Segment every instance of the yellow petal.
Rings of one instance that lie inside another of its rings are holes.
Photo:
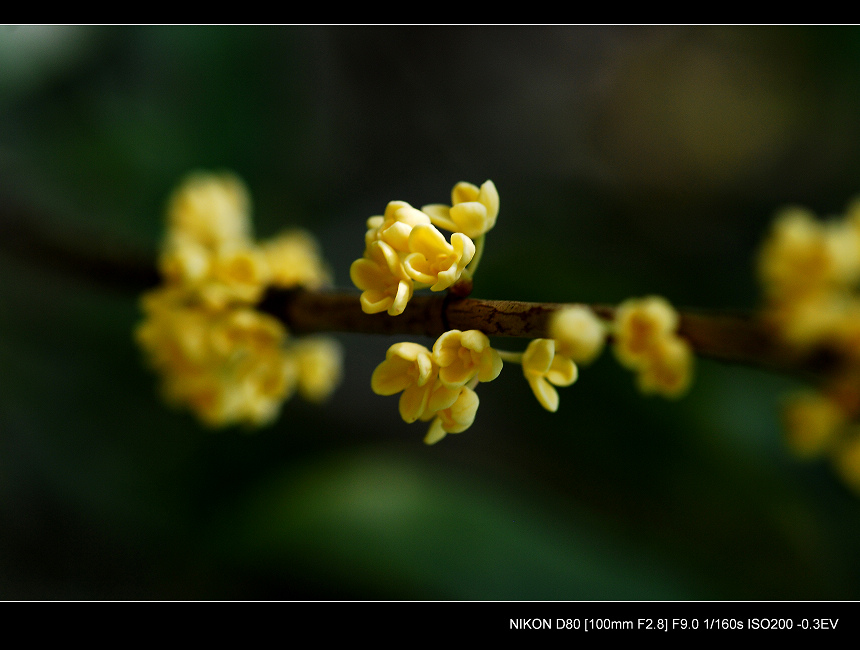
[[[568,386],[572,384],[576,381],[578,374],[577,367],[571,359],[557,354],[554,358],[550,368],[546,374],[546,378],[553,384],[557,386]]]
[[[480,194],[480,191],[478,187],[468,182],[459,182],[454,187],[452,191],[452,204],[455,205],[466,202],[472,202],[477,201]]]
[[[556,412],[559,405],[559,397],[555,388],[547,381],[542,377],[527,377],[531,388],[535,396],[543,408],[551,412]]]
[[[486,206],[478,202],[461,203],[452,207],[450,213],[451,218],[457,226],[456,230],[474,239],[487,232],[490,228]]]
[[[447,433],[443,427],[440,418],[436,417],[432,422],[424,439],[425,444],[430,445],[436,444],[439,441],[446,437]]]
[[[555,354],[555,342],[551,339],[535,339],[531,341],[523,355],[522,364],[524,373],[544,376],[550,368]]]
[[[487,348],[482,354],[480,362],[480,369],[478,373],[479,382],[488,382],[497,378],[502,370],[503,364],[502,360],[498,352],[491,348]]]
[[[403,390],[412,384],[414,380],[407,374],[408,367],[412,364],[404,360],[397,357],[386,360],[379,364],[372,374],[371,381],[371,388],[375,394],[386,396],[395,394]]]
[[[405,422],[410,423],[415,422],[424,412],[426,408],[430,393],[429,386],[421,386],[413,385],[406,388],[402,394],[399,403],[399,411],[402,418]]]

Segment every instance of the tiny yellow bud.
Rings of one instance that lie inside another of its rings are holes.
[[[607,334],[606,326],[587,307],[576,305],[561,309],[551,316],[549,324],[549,336],[556,341],[556,350],[561,354],[570,358],[575,362],[588,363],[598,356],[602,350]]]
[[[342,372],[342,361],[343,353],[340,344],[334,339],[327,337],[309,337],[299,341],[293,346],[292,351],[295,358],[297,369],[298,390],[303,398],[311,402],[318,403],[325,401],[340,383]]]
[[[614,323],[615,351],[619,359],[625,366],[636,368],[649,357],[650,352],[658,341],[674,333],[678,324],[678,315],[666,299],[656,296],[640,299],[631,299],[624,302],[617,308]]]

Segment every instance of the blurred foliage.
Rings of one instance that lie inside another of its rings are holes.
[[[860,599],[860,499],[843,488],[826,465],[794,461],[783,447],[776,404],[795,380],[702,360],[690,395],[676,403],[641,397],[609,352],[562,392],[559,413],[543,412],[514,366],[479,391],[481,406],[473,429],[427,449],[423,427],[400,422],[395,400],[371,394],[369,376],[393,339],[345,334],[347,378],[327,408],[289,402],[276,426],[257,432],[204,430],[189,416],[164,407],[130,337],[139,316],[135,294],[103,287],[10,254],[8,241],[0,258],[0,598],[568,599]],[[614,302],[656,292],[682,307],[752,308],[758,301],[751,260],[776,208],[801,203],[823,214],[838,213],[860,189],[860,32],[857,28],[703,27],[0,27],[0,221],[11,206],[22,206],[57,238],[72,229],[113,236],[153,255],[161,233],[164,200],[177,181],[191,169],[232,169],[246,180],[255,198],[256,227],[261,237],[298,224],[316,233],[342,287],[348,285],[348,266],[362,251],[365,220],[395,198],[422,204],[446,201],[454,182],[494,180],[501,194],[501,212],[476,280],[475,297],[532,300]]]

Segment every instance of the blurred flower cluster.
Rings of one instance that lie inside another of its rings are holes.
[[[240,423],[259,425],[274,421],[283,402],[297,390],[309,401],[323,401],[338,384],[341,373],[341,348],[335,340],[320,337],[293,340],[279,321],[254,309],[267,288],[319,288],[330,284],[330,275],[312,235],[300,230],[287,231],[266,242],[256,242],[251,233],[250,198],[242,182],[231,174],[192,173],[170,198],[167,214],[167,232],[158,261],[164,285],[144,295],[141,302],[145,318],[134,333],[151,366],[161,375],[163,396],[171,403],[189,408],[207,425],[220,426]]]
[[[689,344],[676,333],[679,320],[677,312],[665,299],[657,296],[626,300],[616,309],[613,327],[615,354],[621,364],[637,373],[639,389],[644,393],[660,394],[666,397],[678,397],[684,394],[688,388],[692,377],[693,354]]]
[[[857,290],[860,279],[860,201],[854,201],[843,217],[820,221],[808,210],[796,207],[786,209],[778,215],[758,257],[758,272],[765,296],[764,319],[779,337],[794,348],[799,358],[823,353],[831,362],[827,379],[819,389],[801,391],[786,398],[783,415],[788,445],[799,455],[807,458],[829,456],[845,482],[860,491],[860,334],[860,295]]]

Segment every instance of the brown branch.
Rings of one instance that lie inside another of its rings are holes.
[[[362,312],[357,292],[326,292],[270,290],[259,308],[280,319],[295,333],[341,332],[438,336],[451,329],[478,329],[493,337],[546,338],[549,316],[566,304],[487,300],[434,294],[413,296],[403,314],[393,317],[384,313],[369,315]],[[124,243],[63,227],[10,202],[0,200],[0,248],[17,256],[109,287],[139,292],[157,285],[160,280],[150,256]],[[729,362],[816,377],[839,371],[839,357],[823,349],[811,354],[783,345],[775,332],[752,314],[707,313],[682,310],[679,333],[690,342],[697,355]],[[606,322],[612,320],[615,307],[603,305],[585,305]]]
[[[402,315],[366,314],[361,311],[358,293],[270,290],[259,308],[281,319],[291,331],[301,334],[316,332],[341,332],[438,336],[451,329],[467,330],[476,328],[493,337],[547,338],[549,319],[552,313],[572,303],[539,303],[459,298],[448,295],[414,296]],[[784,344],[765,322],[750,314],[729,315],[720,313],[681,311],[679,334],[689,342],[698,356],[778,371],[818,376],[836,371],[837,359],[823,350],[811,355]],[[584,305],[605,321],[612,321],[615,307],[603,305]]]

